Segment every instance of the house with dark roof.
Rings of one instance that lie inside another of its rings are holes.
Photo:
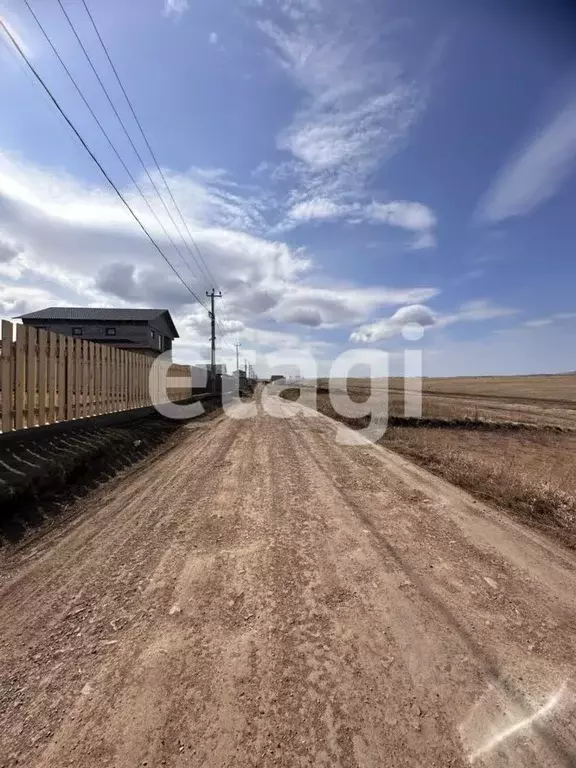
[[[107,344],[131,351],[135,351],[153,356],[172,350],[172,341],[179,336],[168,309],[134,309],[55,307],[50,307],[45,309],[19,316],[23,324],[65,335],[103,344]]]

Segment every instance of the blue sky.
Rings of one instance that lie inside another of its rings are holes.
[[[219,310],[224,330],[221,355],[230,365],[232,341],[287,362],[294,350],[312,353],[325,375],[333,358],[346,349],[389,350],[400,366],[404,324],[415,321],[423,325],[426,375],[573,371],[576,316],[573,224],[576,199],[576,32],[568,5],[506,2],[371,2],[367,0],[114,0],[87,1],[198,246],[226,297]],[[53,304],[169,307],[182,335],[177,354],[184,361],[206,358],[208,323],[204,309],[193,302],[137,228],[30,74],[4,42],[0,47],[0,101],[4,106],[0,130],[0,313],[4,318]],[[175,265],[202,297],[208,286],[195,265],[185,266],[143,203],[48,46],[22,0],[6,0],[0,12],[91,147]],[[161,217],[165,215],[98,86],[56,0],[29,0],[132,172]],[[126,109],[80,2],[63,1],[147,161],[148,155]],[[164,217],[165,229],[178,241],[179,234]]]

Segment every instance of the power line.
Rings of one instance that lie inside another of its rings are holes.
[[[170,242],[177,252],[184,265],[189,269],[189,267],[183,255],[164,225],[154,210],[142,189],[131,172],[116,148],[102,124],[84,95],[80,87],[66,64],[63,60],[50,37],[28,1],[24,0],[25,4],[43,35],[87,108],[106,139],[109,145],[157,222]]]
[[[185,218],[175,198],[168,182],[148,139],[125,88],[107,47],[101,35],[97,25],[87,4],[86,0],[81,0],[83,6],[106,57],[136,124],[156,167],[171,200],[204,268],[198,262],[192,253],[181,231],[177,228],[180,235],[191,256],[197,265],[212,284],[219,289],[218,285],[205,260],[199,246],[192,235]],[[95,73],[94,67],[74,28],[70,18],[63,8],[61,0],[57,0],[64,13]],[[221,323],[217,320],[217,326],[223,338],[225,333]],[[127,131],[116,110],[114,110],[127,136]],[[132,145],[141,163],[144,166],[144,164],[141,157],[132,143]],[[113,106],[100,78],[98,79],[110,102]],[[166,209],[166,207],[158,189],[154,186]],[[176,225],[172,217],[172,222]]]
[[[121,127],[142,167],[171,221],[192,256],[191,250],[187,245],[177,224],[170,210],[161,194],[131,136],[110,95],[74,25],[61,0],[57,0],[58,4],[86,59]],[[205,271],[203,276],[211,280]],[[202,270],[200,264],[195,260],[201,272]]]
[[[3,30],[35,78],[65,121],[68,125],[105,178],[149,240],[173,272],[194,298],[206,309],[205,305],[172,264],[146,228],[88,145],[47,85],[2,19],[0,17],[0,25]]]
[[[147,197],[118,151],[112,140],[88,101],[78,83],[59,53],[53,41],[30,4],[28,0],[23,0],[26,6],[47,42],[88,110],[120,163],[129,177],[151,213],[178,254],[185,267],[190,268],[181,251],[157,214]],[[124,90],[118,75],[110,58],[89,10],[86,5],[86,10],[113,69],[136,121],[139,121]],[[170,189],[140,124],[138,125],[162,177],[171,197],[173,197]],[[190,250],[180,230],[176,227],[183,243],[194,260],[196,265],[200,267]],[[226,334],[221,322],[217,320],[217,325],[222,337]],[[116,116],[121,123],[125,133],[127,133],[126,129],[115,109]],[[233,351],[226,340],[222,338],[223,342],[230,351]],[[156,192],[166,207],[155,184],[154,186]],[[72,26],[71,20],[64,11],[69,24]],[[180,210],[178,209],[185,226],[187,226]],[[105,90],[99,77],[100,86]],[[88,58],[86,50],[82,47],[84,53]],[[144,167],[142,159],[138,154],[141,163]],[[208,269],[208,276],[213,278]],[[111,97],[105,92],[109,101]],[[76,34],[77,41],[82,45],[80,41]],[[90,61],[93,70],[95,69]],[[93,73],[98,77],[97,72]],[[203,276],[207,276],[205,271]]]
[[[193,245],[197,252],[199,257],[207,272],[207,274],[216,288],[219,288],[214,277],[205,261],[201,251],[191,233],[187,223],[168,183],[143,128],[110,55],[108,49],[101,36],[98,28],[87,4],[86,0],[81,0],[87,14],[109,63],[134,119],[162,180],[170,197],[172,202],[175,207]]]

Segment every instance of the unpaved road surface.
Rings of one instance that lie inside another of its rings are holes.
[[[89,496],[76,517],[16,552],[0,557],[0,766],[105,768],[179,766],[332,766],[374,768],[393,766],[576,766],[575,638],[576,566],[573,556],[380,446],[338,444],[334,438],[341,425],[274,397],[266,402],[273,412],[242,420],[225,416],[189,425],[179,443]]]

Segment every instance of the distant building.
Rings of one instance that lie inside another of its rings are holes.
[[[217,375],[225,375],[227,372],[226,364],[215,364],[215,371]],[[211,363],[203,363],[199,366],[208,370],[211,370]]]
[[[167,309],[123,309],[101,308],[50,307],[20,316],[23,324],[65,335],[112,346],[153,356],[172,350],[172,341],[180,336]]]

